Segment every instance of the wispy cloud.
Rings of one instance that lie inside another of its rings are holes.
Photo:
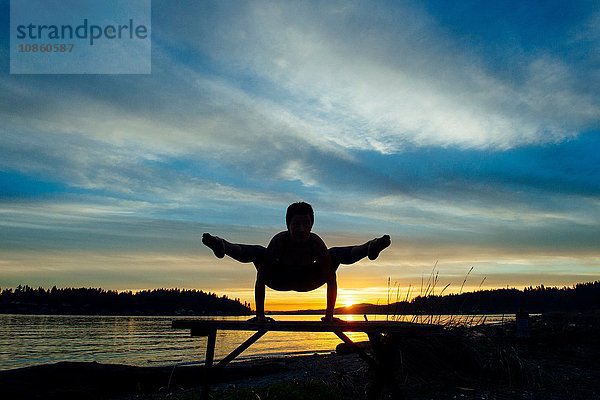
[[[546,55],[515,57],[503,62],[524,65],[518,76],[508,79],[491,74],[485,66],[485,60],[470,51],[468,42],[450,37],[432,19],[416,8],[404,5],[386,8],[358,3],[328,3],[320,7],[286,4],[246,4],[238,10],[226,13],[218,8],[193,20],[174,14],[172,21],[166,15],[167,26],[175,24],[186,33],[185,38],[203,37],[202,41],[188,41],[190,46],[233,73],[251,70],[246,79],[256,79],[278,89],[294,112],[309,120],[316,119],[327,138],[350,148],[394,152],[407,145],[428,146],[432,145],[503,149],[525,144],[553,142],[571,137],[597,120],[599,113],[597,96],[576,90],[594,71],[574,71],[560,60]],[[214,18],[215,14],[223,17],[224,24],[207,23],[203,18]]]

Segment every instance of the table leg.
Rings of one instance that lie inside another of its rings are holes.
[[[264,330],[258,331],[239,346],[217,364],[217,367],[223,367],[248,348],[264,335],[268,331]]]
[[[216,330],[211,330],[209,333],[207,343],[205,366],[208,368],[212,367],[214,361],[214,357],[216,340]]]
[[[209,386],[213,368],[214,357],[216,341],[216,329],[211,329],[208,335],[207,342],[205,363],[204,374],[203,378],[202,391],[201,399],[206,400],[209,398]]]
[[[366,353],[363,349],[359,348],[355,343],[342,332],[336,330],[335,334],[344,342],[349,345],[352,350],[356,353],[373,368],[378,368],[378,365],[376,361],[368,355]]]
[[[387,388],[388,395],[391,394],[394,399],[406,399],[396,380],[394,374],[397,367],[394,361],[394,353],[387,349],[386,348],[382,341],[382,335],[379,333],[370,333],[368,335],[375,358],[379,367],[373,380],[368,396],[369,399],[380,399]]]

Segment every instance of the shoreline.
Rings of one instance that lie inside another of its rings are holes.
[[[529,337],[517,339],[515,323],[467,328],[455,328],[442,336],[434,338],[419,338],[391,337],[385,341],[388,370],[407,397],[414,400],[459,398],[463,399],[568,400],[586,400],[600,396],[600,311],[589,313],[550,313],[531,319]],[[0,371],[0,397],[12,399],[55,399],[76,398],[122,400],[164,400],[169,399],[190,400],[199,398],[204,366],[137,367],[113,364],[73,363],[68,362]],[[211,378],[211,394],[213,399],[304,399],[317,398],[359,400],[367,398],[366,394],[375,384],[379,375],[355,354],[345,354],[340,349],[327,354],[260,358],[233,363]],[[292,393],[302,393],[295,397],[288,396]]]
[[[173,392],[198,392],[202,383],[205,369],[203,365],[148,366],[143,367],[120,364],[107,364],[92,362],[59,362],[51,364],[46,364],[0,371],[0,397],[14,399],[62,399],[66,398],[107,399],[151,398]],[[211,375],[211,390],[226,390],[231,387],[246,388],[271,384],[283,381],[319,376],[326,380],[334,371],[340,371],[346,368],[354,369],[367,368],[366,363],[354,354],[331,354],[295,355],[259,358],[231,363],[228,367]]]

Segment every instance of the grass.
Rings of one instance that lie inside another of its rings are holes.
[[[210,397],[215,400],[309,400],[354,399],[351,397],[347,397],[340,389],[329,383],[317,379],[306,381],[295,381],[278,383],[256,388],[233,388],[214,394],[216,395]]]
[[[310,379],[308,380],[291,380],[254,387],[237,387],[233,385],[228,388],[216,390],[212,388],[209,392],[209,400],[358,400],[355,395],[347,393],[338,385],[332,382],[327,382],[317,379]],[[130,396],[121,397],[120,400],[198,400],[202,398],[202,389],[198,387],[179,390],[174,390],[167,393]]]
[[[453,314],[445,315],[433,306],[427,313],[412,315],[409,321],[407,318],[406,309],[400,309],[400,303],[406,307],[413,293],[414,288],[410,283],[403,300],[401,297],[401,291],[398,282],[391,283],[391,278],[388,277],[387,286],[387,297],[386,320],[443,325],[447,327],[458,327],[465,326],[472,327],[485,324],[486,320],[486,315],[473,315],[466,319]],[[446,284],[437,294],[436,292],[439,282],[439,277],[438,262],[436,261],[426,281],[422,275],[419,296],[419,297],[442,296],[451,285],[450,283]],[[462,294],[465,285],[474,267],[471,267],[463,280],[458,294]],[[390,313],[390,304],[395,304],[394,310]],[[479,290],[487,278],[485,276],[479,286]],[[395,292],[395,301],[392,301]]]
[[[586,400],[600,398],[600,368],[597,361],[600,356],[600,311],[590,313],[559,313],[540,316],[532,319],[532,337],[524,341],[514,336],[514,324],[481,326],[450,329],[444,335],[433,337],[386,337],[386,358],[393,378],[407,398],[412,400],[449,399],[479,400],[485,399],[540,400]],[[319,367],[311,366],[306,375],[299,379],[280,380],[252,387],[238,385],[213,391],[210,398],[215,400],[322,399],[365,400],[367,390],[374,386],[373,371],[365,368],[343,376],[335,372],[336,366],[321,363]],[[201,391],[197,388],[188,393],[175,392],[161,397],[144,397],[143,400],[198,400]],[[326,377],[315,377],[314,371],[329,368],[333,372]],[[384,388],[382,399],[389,393]]]

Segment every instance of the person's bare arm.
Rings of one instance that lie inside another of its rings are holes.
[[[266,278],[265,271],[259,269],[257,272],[257,276],[255,286],[256,319],[257,321],[262,322],[268,320],[265,316],[265,301],[266,289],[265,280]],[[267,262],[277,262],[279,257],[280,257],[283,246],[282,242],[283,238],[282,233],[279,233],[272,238],[267,248],[267,258],[272,259]]]
[[[255,293],[256,313],[257,321],[263,321],[265,318],[265,313],[264,309],[265,301],[265,283],[260,271],[257,271],[257,279],[255,285]]]
[[[316,250],[317,262],[325,273],[327,278],[326,282],[327,286],[327,302],[325,316],[322,321],[333,321],[337,320],[334,316],[334,311],[337,298],[337,279],[335,270],[333,268],[330,255],[326,245],[318,235],[312,234],[311,236]]]

